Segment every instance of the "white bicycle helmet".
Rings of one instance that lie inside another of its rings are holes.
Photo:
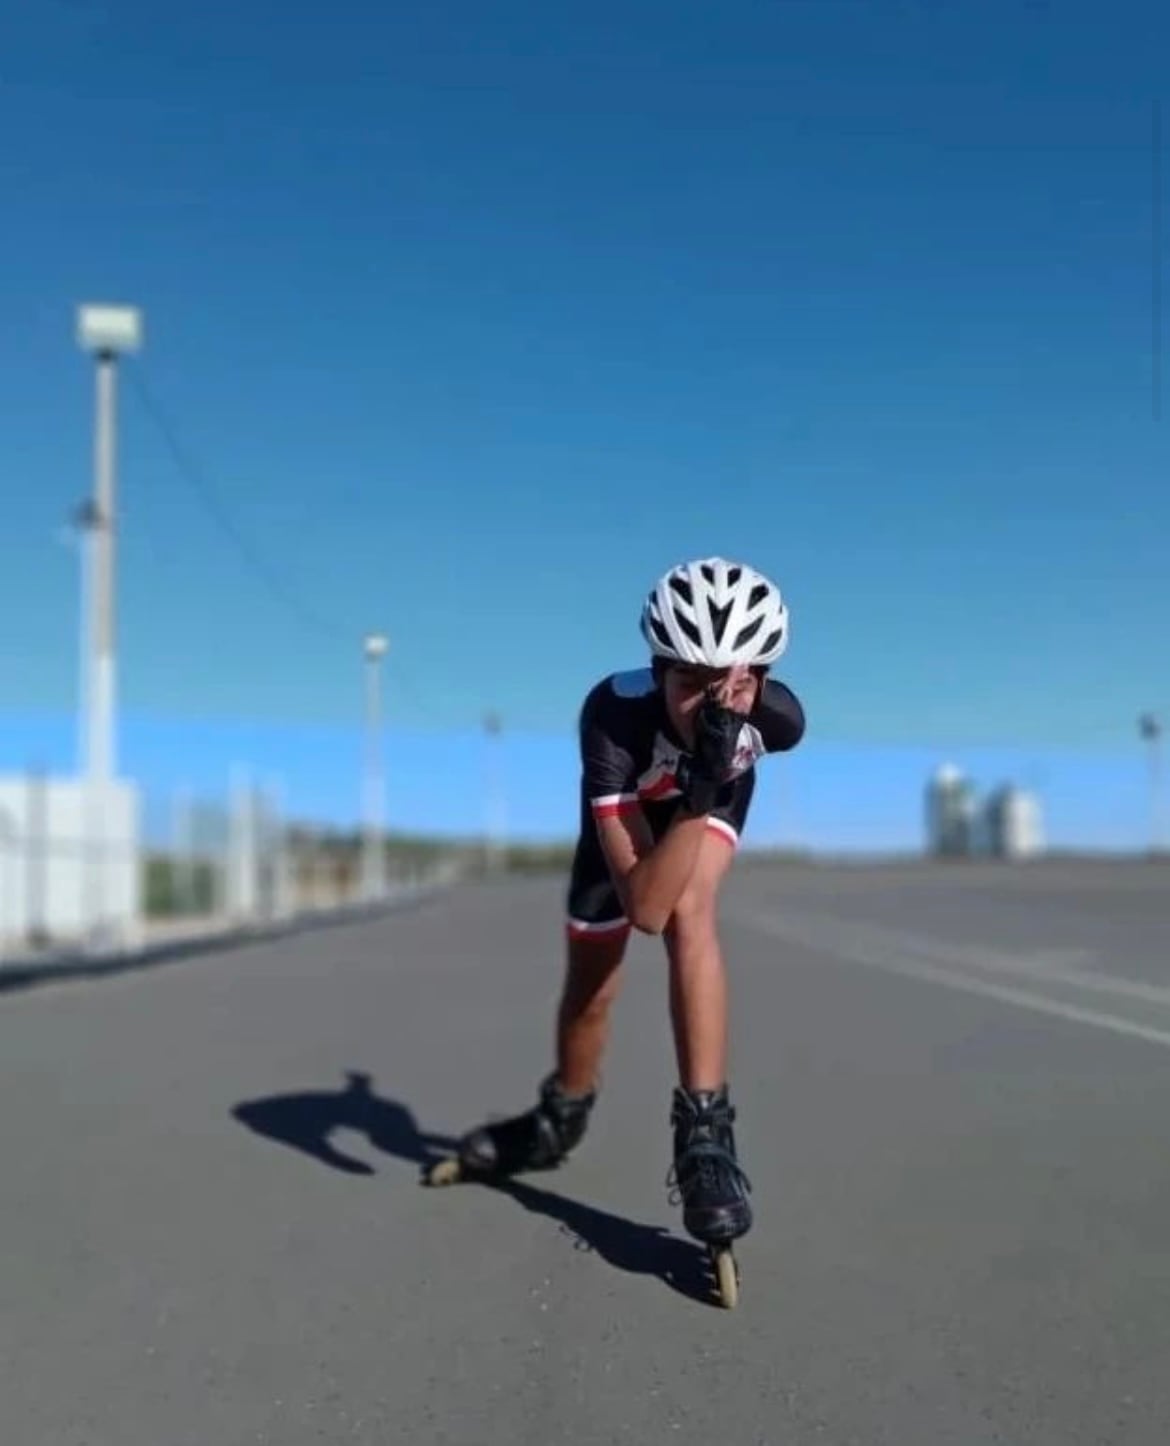
[[[789,631],[788,610],[777,587],[759,572],[742,564],[715,557],[680,564],[664,575],[648,596],[641,616],[641,630],[655,657],[718,669],[735,665],[768,666],[786,650]]]

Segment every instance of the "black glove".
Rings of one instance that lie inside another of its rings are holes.
[[[676,774],[676,781],[688,809],[697,814],[709,812],[724,800],[739,737],[745,717],[719,704],[709,696],[697,712],[695,720],[695,740],[692,754],[680,756]]]

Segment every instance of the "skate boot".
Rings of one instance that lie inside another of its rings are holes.
[[[503,1121],[490,1123],[475,1130],[460,1140],[457,1157],[438,1162],[429,1172],[427,1179],[430,1184],[448,1184],[460,1179],[509,1175],[529,1170],[550,1169],[560,1164],[583,1137],[596,1096],[596,1090],[582,1096],[568,1096],[558,1085],[554,1071],[541,1082],[538,1104],[525,1113]]]
[[[753,1216],[747,1196],[752,1186],[737,1160],[733,1128],[735,1113],[725,1085],[715,1091],[690,1091],[676,1087],[672,1098],[671,1123],[674,1129],[674,1161],[666,1182],[673,1187],[669,1202],[683,1205],[683,1223],[687,1233],[708,1246],[723,1304],[730,1308],[737,1301],[739,1277],[732,1249],[732,1243],[750,1230]]]

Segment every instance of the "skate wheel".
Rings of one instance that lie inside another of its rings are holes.
[[[426,1183],[431,1186],[438,1187],[447,1186],[458,1182],[462,1174],[461,1163],[458,1157],[451,1157],[439,1161],[431,1168],[426,1177]]]
[[[711,1257],[715,1272],[718,1292],[722,1306],[727,1309],[734,1309],[738,1303],[739,1291],[739,1272],[732,1248],[728,1246],[712,1248]]]

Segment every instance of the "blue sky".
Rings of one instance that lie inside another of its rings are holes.
[[[360,633],[387,628],[390,748],[444,815],[462,795],[431,757],[477,756],[466,731],[488,706],[500,708],[551,798],[562,785],[562,756],[582,693],[601,672],[641,662],[636,613],[649,582],[679,557],[715,551],[746,557],[778,579],[793,607],[793,644],[782,671],[807,704],[811,741],[799,765],[810,818],[843,788],[898,828],[885,760],[1014,748],[1023,757],[1115,757],[1126,779],[1137,765],[1132,720],[1145,706],[1170,710],[1168,434],[1152,410],[1151,110],[1166,100],[1170,22],[1155,4],[850,3],[351,6],[93,7],[4,3],[4,147],[0,290],[9,332],[0,449],[6,507],[0,542],[0,768],[24,766],[31,727],[54,755],[77,699],[77,557],[57,533],[89,483],[92,376],[73,344],[73,309],[81,299],[128,299],[146,309],[142,379],[244,534],[302,611],[265,589],[186,485],[133,386],[121,395],[120,678],[130,758],[182,747],[192,768],[219,766],[225,730],[345,739],[360,706]],[[1084,784],[1081,803],[1107,832],[1119,793]]]

